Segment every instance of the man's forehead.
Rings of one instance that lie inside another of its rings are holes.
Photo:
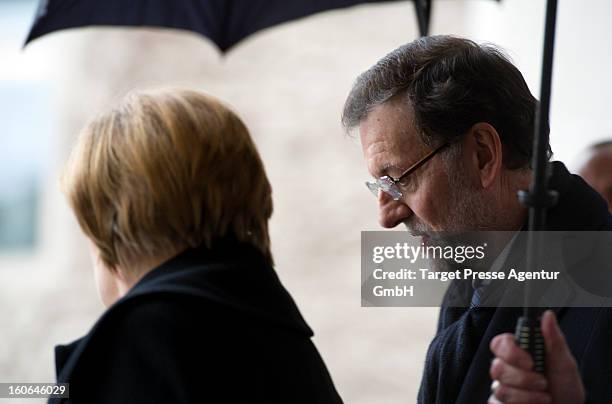
[[[389,101],[373,108],[359,126],[358,133],[365,153],[369,148],[371,152],[381,153],[383,148],[388,152],[394,150],[404,153],[422,150],[425,146],[415,127],[414,122],[412,109],[408,104],[395,101],[393,102]]]
[[[373,109],[360,123],[359,128],[359,135],[362,143],[368,143],[382,141],[397,144],[418,143],[419,139],[415,136],[416,132],[411,113],[401,106],[382,104]]]
[[[425,147],[422,141],[412,138],[403,133],[396,133],[389,131],[382,133],[376,133],[368,132],[361,137],[364,157],[370,171],[373,176],[378,177],[384,175],[398,176],[402,172],[425,152]]]

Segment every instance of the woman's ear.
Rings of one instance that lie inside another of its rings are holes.
[[[503,151],[500,136],[494,127],[487,123],[481,122],[473,125],[470,129],[467,137],[468,149],[471,153],[470,160],[473,164],[472,168],[477,174],[482,188],[486,189],[490,187],[498,176],[502,167]]]

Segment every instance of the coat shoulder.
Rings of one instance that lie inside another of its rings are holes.
[[[269,402],[295,402],[295,395],[299,392],[306,397],[320,394],[322,404],[340,402],[330,377],[315,347],[307,336],[217,303],[182,295],[162,294],[133,299],[127,304],[111,309],[96,327],[74,370],[71,382],[71,392],[77,396],[98,397],[99,401],[119,403],[196,402],[206,399],[228,402],[241,402],[247,397],[279,397]]]

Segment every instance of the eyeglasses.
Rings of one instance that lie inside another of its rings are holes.
[[[397,184],[433,157],[441,150],[449,145],[449,143],[445,143],[431,151],[408,168],[396,179],[388,175],[383,176],[375,180],[366,181],[366,185],[371,192],[377,197],[378,197],[380,191],[384,192],[390,196],[396,201],[400,199],[403,195]]]

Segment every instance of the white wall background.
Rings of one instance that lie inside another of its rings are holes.
[[[165,30],[85,29],[62,32],[37,40],[22,53],[12,53],[12,63],[22,68],[0,70],[3,79],[18,80],[26,66],[36,65],[35,74],[53,82],[57,90],[57,119],[54,168],[49,171],[41,217],[42,243],[34,255],[7,254],[0,256],[0,382],[53,380],[52,345],[77,338],[87,331],[103,309],[97,300],[84,242],[57,188],[57,173],[78,130],[88,117],[129,89],[142,86],[175,85],[194,87],[211,93],[229,102],[247,122],[262,154],[274,189],[275,211],[272,222],[272,238],[278,273],[315,331],[315,341],[327,363],[338,388],[347,403],[414,403],[424,357],[437,317],[437,309],[385,308],[360,308],[359,231],[378,229],[375,203],[362,184],[367,175],[356,140],[345,137],[338,122],[343,102],[354,78],[390,50],[417,37],[413,4],[408,1],[329,12],[267,30],[247,39],[223,57],[204,39],[193,34]],[[587,144],[612,134],[610,53],[612,2],[605,0],[560,0],[551,118],[553,151],[558,159],[571,162]],[[545,0],[503,0],[501,4],[486,0],[439,0],[434,3],[432,33],[450,33],[498,44],[507,49],[538,97]]]

